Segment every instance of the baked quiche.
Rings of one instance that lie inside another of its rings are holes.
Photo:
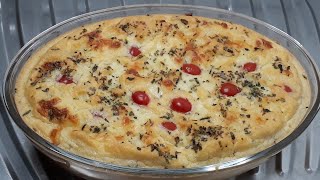
[[[164,15],[160,14],[117,18],[83,26],[66,33],[49,42],[32,55],[21,70],[16,84],[15,101],[21,116],[27,125],[43,138],[65,150],[84,157],[104,162],[134,167],[179,168],[187,168],[219,163],[256,153],[273,145],[288,135],[296,128],[307,111],[310,100],[309,81],[303,68],[289,51],[275,42],[260,34],[243,26],[219,20],[187,15]]]

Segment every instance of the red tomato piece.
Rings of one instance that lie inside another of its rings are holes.
[[[132,99],[136,104],[143,105],[148,105],[150,101],[150,99],[148,95],[143,91],[137,91],[132,94]]]
[[[182,113],[186,113],[190,111],[191,111],[192,107],[192,105],[188,100],[188,99],[180,97],[176,98],[174,98],[171,102],[171,104],[170,108],[175,111],[178,112]]]
[[[201,70],[199,66],[192,64],[183,64],[182,68],[183,72],[187,73],[188,74],[195,75],[199,75],[201,74]]]
[[[73,83],[73,78],[69,76],[65,75],[64,75],[59,79],[58,80],[59,83],[69,84]]]
[[[166,122],[162,122],[162,126],[168,130],[171,131],[173,131],[177,129],[177,127],[175,123],[168,121],[164,121]]]
[[[136,47],[132,46],[129,51],[131,55],[135,57],[141,54],[141,52],[138,47]]]
[[[289,86],[285,85],[284,86],[284,90],[289,93],[293,91],[292,90]]]
[[[257,64],[253,62],[247,62],[249,63],[245,63],[243,67],[243,69],[247,71],[248,72],[252,72],[256,70]]]
[[[231,83],[223,83],[220,88],[220,93],[228,96],[233,96],[240,92],[240,89],[235,85]]]

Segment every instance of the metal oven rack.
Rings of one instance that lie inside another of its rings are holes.
[[[4,73],[10,61],[15,54],[26,42],[39,33],[51,26],[73,16],[100,9],[105,8],[135,4],[148,4],[152,3],[161,4],[189,4],[216,7],[245,14],[267,22],[287,32],[301,43],[311,54],[320,66],[320,1],[316,0],[201,0],[179,0],[175,1],[171,0],[114,0],[110,1],[102,0],[0,0],[0,79],[2,83]],[[56,165],[50,160],[36,150],[34,148],[29,141],[17,127],[9,118],[6,113],[3,106],[2,101],[0,101],[0,179],[4,180],[19,179],[27,180],[30,179],[79,179]],[[253,170],[231,179],[273,179],[277,180],[288,179],[305,180],[320,179],[320,115],[318,115],[308,129],[296,140],[273,158]]]

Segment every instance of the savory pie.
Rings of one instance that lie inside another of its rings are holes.
[[[146,15],[117,18],[83,26],[66,33],[49,42],[31,56],[22,69],[16,84],[15,101],[22,118],[30,128],[48,141],[67,151],[95,160],[122,165],[137,167],[186,168],[218,163],[256,153],[273,145],[288,135],[298,126],[306,112],[310,101],[310,92],[309,81],[303,68],[290,52],[275,42],[256,32],[240,25],[214,19],[185,15]]]

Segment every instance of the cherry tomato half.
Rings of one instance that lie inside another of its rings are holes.
[[[178,112],[182,113],[186,113],[190,111],[191,111],[192,107],[192,105],[188,100],[188,99],[180,97],[176,98],[174,98],[171,102],[170,108],[175,111]]]
[[[143,91],[137,91],[132,94],[132,99],[136,104],[143,105],[148,105],[150,101],[150,99],[148,95]]]
[[[192,64],[183,64],[182,68],[183,72],[187,73],[188,74],[195,75],[199,75],[201,74],[201,70],[199,66]]]
[[[257,64],[253,62],[247,62],[249,63],[245,63],[243,67],[243,69],[247,71],[248,72],[252,72],[256,70]]]
[[[60,83],[69,84],[73,83],[73,78],[69,76],[65,75],[63,75],[60,79],[56,80]]]
[[[231,83],[223,83],[220,88],[220,93],[228,96],[233,96],[240,92],[240,89],[235,85]]]
[[[129,51],[130,54],[135,57],[141,54],[141,52],[138,47],[136,47],[132,46]]]
[[[284,86],[284,90],[289,93],[290,92],[292,92],[292,90],[289,86],[285,85]]]
[[[168,121],[164,121],[166,122],[162,122],[162,126],[168,130],[171,131],[173,131],[177,129],[177,127],[175,123]]]

